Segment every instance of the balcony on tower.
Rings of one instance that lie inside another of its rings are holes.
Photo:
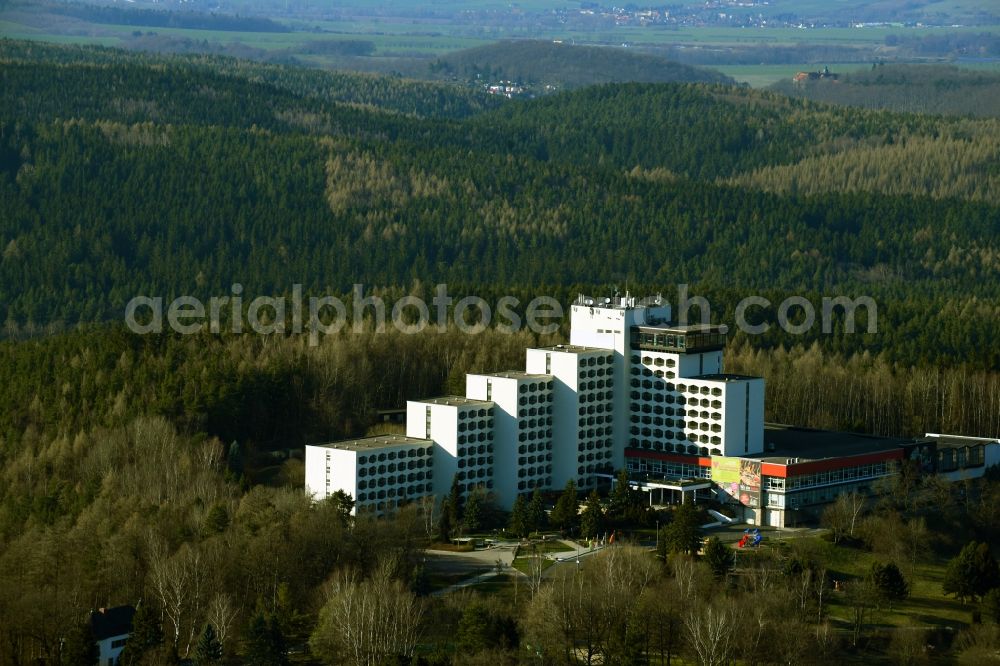
[[[689,354],[723,350],[725,346],[728,328],[724,325],[693,324],[678,326],[633,326],[630,332],[632,349],[637,350]]]

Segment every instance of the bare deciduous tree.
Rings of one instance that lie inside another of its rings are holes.
[[[579,569],[564,566],[547,586],[537,592],[529,608],[529,632],[531,641],[547,646],[549,653],[561,655],[566,663],[618,663],[629,653],[637,650],[641,653],[641,646],[629,639],[641,634],[647,623],[637,602],[657,578],[657,565],[642,549],[624,546],[607,550],[587,558]]]
[[[528,559],[529,565],[528,578],[529,576],[529,589],[533,599],[541,587],[544,558],[542,554],[535,548]]]
[[[153,536],[150,540],[150,581],[172,629],[174,646],[180,648],[180,639],[183,629],[188,629],[187,641],[181,653],[183,657],[188,654],[199,624],[196,614],[203,584],[203,575],[200,550],[185,543],[172,556],[167,552],[166,544]]]
[[[852,612],[852,645],[857,646],[863,632],[866,621],[875,606],[876,594],[873,584],[868,577],[848,584],[846,598]]]
[[[682,616],[682,606],[676,580],[660,580],[649,586],[640,597],[637,606],[639,621],[644,624],[641,634],[647,639],[644,649],[652,664],[653,655],[657,655],[659,665],[669,664],[683,643],[684,626]]]
[[[832,531],[835,543],[845,536],[854,537],[860,515],[865,505],[865,497],[855,492],[839,494],[834,503],[826,507],[822,515],[822,523]]]
[[[685,601],[689,601],[693,599],[696,593],[697,571],[697,566],[694,560],[688,556],[678,554],[671,557],[671,562],[675,579],[681,596]]]
[[[700,666],[726,666],[731,658],[738,639],[736,629],[737,620],[733,608],[724,604],[696,604],[686,615],[684,619],[688,642]]]
[[[218,593],[213,596],[207,610],[207,618],[209,623],[212,624],[215,630],[220,644],[224,646],[229,630],[239,611],[231,596],[225,593]]]
[[[423,608],[421,602],[399,581],[392,578],[397,563],[387,559],[379,562],[370,579],[362,579],[356,571],[340,572],[329,584],[327,600],[320,613],[319,621],[310,641],[313,651],[329,663],[349,663],[358,666],[373,666],[394,655],[412,656],[418,637]]]
[[[821,623],[823,618],[824,604],[824,596],[827,590],[828,585],[827,576],[827,571],[825,567],[822,567],[816,571],[814,586],[815,595],[817,603],[817,623]]]
[[[423,520],[423,527],[428,539],[433,538],[436,528],[436,516],[435,512],[436,502],[436,498],[432,495],[427,495],[421,497],[418,501],[419,512]]]

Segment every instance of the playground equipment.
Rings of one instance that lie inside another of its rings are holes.
[[[752,547],[758,547],[762,541],[763,537],[758,528],[754,528],[753,530],[745,529],[743,535],[738,543],[739,548]]]

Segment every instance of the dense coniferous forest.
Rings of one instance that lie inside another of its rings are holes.
[[[80,61],[49,64],[48,48],[8,43],[4,79],[0,194],[7,212],[3,219],[3,318],[8,328],[115,319],[135,293],[218,295],[237,277],[251,294],[283,293],[298,281],[309,291],[346,292],[354,282],[383,286],[442,281],[469,285],[602,284],[628,279],[649,285],[689,282],[709,288],[851,290],[886,296],[887,309],[933,297],[995,296],[996,244],[996,186],[989,152],[996,136],[996,123],[825,107],[739,88],[621,83],[473,113],[486,105],[462,90],[375,77],[315,74],[285,68],[206,59],[174,61],[79,49]],[[787,192],[781,196],[732,186],[727,182]],[[401,102],[413,96],[427,100],[419,110]]]
[[[59,65],[72,66],[77,82],[66,89],[83,98],[68,98],[61,107],[41,96],[30,97],[31,87],[20,89],[21,97],[47,110],[39,117],[47,117],[61,109],[62,116],[74,109],[87,109],[98,100],[86,102],[88,85],[111,84],[118,80],[98,77],[129,77],[137,71],[152,72],[161,71],[168,62],[172,73],[168,78],[150,77],[140,83],[175,81],[179,84],[187,77],[195,75],[233,79],[231,86],[266,84],[301,100],[318,100],[332,103],[340,102],[416,116],[461,117],[500,105],[502,100],[458,87],[382,76],[374,76],[272,65],[226,57],[205,55],[174,56],[167,58],[155,54],[127,53],[114,49],[68,46],[62,47],[1,39],[4,64]],[[160,102],[171,104],[172,114],[184,113],[181,101],[189,102],[197,92],[178,85],[173,89],[151,88],[147,94],[157,96]],[[207,121],[223,125],[223,118],[209,114]],[[178,117],[197,123],[197,116],[187,115]],[[103,110],[105,114],[116,115],[116,110],[110,107]],[[51,70],[58,78],[61,68]],[[265,95],[265,99],[275,96],[274,92]],[[200,91],[204,96],[210,86]],[[168,92],[182,97],[173,98]]]
[[[166,11],[145,9],[124,9],[119,7],[78,4],[53,3],[45,5],[45,10],[54,13],[73,17],[97,23],[150,27],[253,32],[290,32],[288,26],[266,18],[233,16],[226,14]]]
[[[447,54],[429,65],[430,72],[436,76],[487,82],[509,80],[532,86],[552,86],[558,88],[569,88],[619,81],[646,82],[678,82],[733,83],[731,79],[715,71],[684,65],[656,56],[631,52],[615,48],[570,45],[548,41],[519,40],[488,45]]]
[[[461,86],[307,70],[214,57],[168,57],[2,41],[0,45],[0,584],[0,662],[73,663],[66,639],[87,609],[148,599],[155,637],[127,663],[162,663],[214,649],[209,623],[229,660],[344,662],[347,645],[336,628],[357,591],[409,610],[425,640],[445,646],[428,663],[518,662],[544,650],[551,663],[570,663],[569,646],[590,641],[590,658],[620,654],[628,644],[713,664],[698,648],[701,627],[656,601],[683,597],[711,618],[729,566],[722,556],[709,569],[683,558],[689,543],[677,527],[656,542],[677,551],[665,573],[631,552],[582,569],[597,591],[625,590],[651,611],[639,617],[622,596],[587,596],[564,578],[508,607],[412,597],[429,591],[420,548],[436,531],[413,506],[388,520],[351,519],[345,498],[312,506],[302,495],[302,444],[369,433],[375,411],[417,397],[463,390],[463,373],[520,367],[525,347],[565,339],[565,326],[551,335],[430,329],[418,335],[346,330],[311,343],[306,335],[213,333],[135,335],[120,322],[133,296],[228,296],[237,282],[246,296],[286,296],[300,283],[305,295],[342,295],[350,308],[356,282],[390,302],[406,294],[431,299],[439,281],[456,297],[551,296],[566,304],[578,293],[663,293],[673,304],[679,282],[712,302],[712,320],[731,323],[737,302],[754,293],[770,300],[752,319],[774,324],[778,302],[795,293],[819,307],[822,297],[870,295],[878,305],[876,331],[866,333],[871,311],[849,333],[843,316],[796,336],[773,326],[762,336],[732,332],[727,367],[767,377],[769,420],[906,437],[932,430],[994,436],[1000,426],[1000,350],[993,339],[1000,314],[1000,209],[997,122],[837,107],[719,84],[610,84],[524,101],[503,101]],[[786,599],[752,576],[727,591],[758,609],[757,640],[784,647],[760,661],[792,663],[803,657],[775,619],[818,613],[794,626],[821,659],[868,655],[859,644],[874,597],[861,599],[851,648],[828,637],[817,554],[786,555],[769,569],[791,567],[804,592]],[[887,488],[884,499],[911,533],[939,508],[966,527],[928,540],[950,558],[967,539],[996,537],[995,485],[951,491],[927,488],[920,507],[905,505]],[[887,519],[866,531],[869,551],[882,556]],[[595,621],[597,600],[622,614]],[[395,648],[409,655],[413,636],[406,633]],[[605,632],[574,637],[569,624]],[[592,501],[587,529],[602,524]],[[912,552],[908,577],[926,562]]]
[[[837,80],[822,79],[795,83],[789,78],[773,85],[772,88],[793,97],[802,97],[822,102],[876,109],[885,109],[908,112],[996,117],[1000,103],[1000,75],[986,71],[969,70],[947,65],[929,65],[883,64],[879,63],[865,69],[841,74]]]

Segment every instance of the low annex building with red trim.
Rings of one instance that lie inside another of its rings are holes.
[[[767,423],[764,429],[765,452],[741,457],[695,456],[626,448],[627,467],[635,487],[650,493],[650,502],[666,503],[693,499],[711,497],[738,507],[738,519],[751,523],[776,527],[789,527],[817,519],[824,506],[834,501],[842,493],[870,494],[878,483],[898,473],[901,464],[909,460],[924,473],[939,474],[950,481],[982,476],[987,468],[1000,463],[1000,439],[931,434],[915,440],[844,432],[829,431]]]

